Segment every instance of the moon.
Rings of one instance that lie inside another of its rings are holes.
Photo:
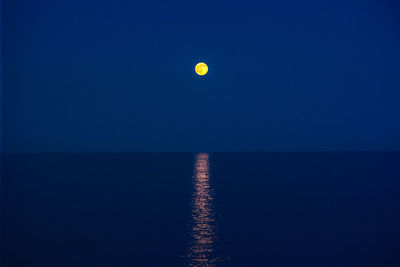
[[[203,62],[199,62],[201,63],[196,64],[195,68],[195,72],[200,76],[203,76],[207,74],[208,70],[208,65]]]

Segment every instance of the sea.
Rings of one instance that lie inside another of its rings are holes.
[[[66,267],[201,266],[308,266],[326,267],[367,266],[400,266],[400,152],[285,152],[254,153],[80,153],[2,154],[1,229],[2,267]]]

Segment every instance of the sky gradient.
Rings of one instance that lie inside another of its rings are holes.
[[[319,1],[315,0],[295,1],[182,1],[73,0],[67,1],[35,0],[3,0],[3,146],[5,152],[119,152],[142,151],[304,151],[327,150],[400,150],[400,48],[400,4],[395,1],[369,1],[353,0]],[[201,78],[194,73],[194,65],[202,60],[210,67],[208,74]]]

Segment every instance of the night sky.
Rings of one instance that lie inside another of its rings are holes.
[[[396,150],[400,149],[400,4],[395,0],[275,1],[191,1],[73,0],[65,1],[43,0],[3,0],[3,144],[5,152],[72,152],[189,151]],[[210,72],[204,77],[197,76],[193,69],[198,61],[207,62]]]

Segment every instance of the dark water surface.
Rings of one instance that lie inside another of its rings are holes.
[[[52,267],[75,266],[312,266],[400,266],[400,153],[350,153],[137,153],[115,154],[6,154],[3,158],[3,266],[29,266]]]

